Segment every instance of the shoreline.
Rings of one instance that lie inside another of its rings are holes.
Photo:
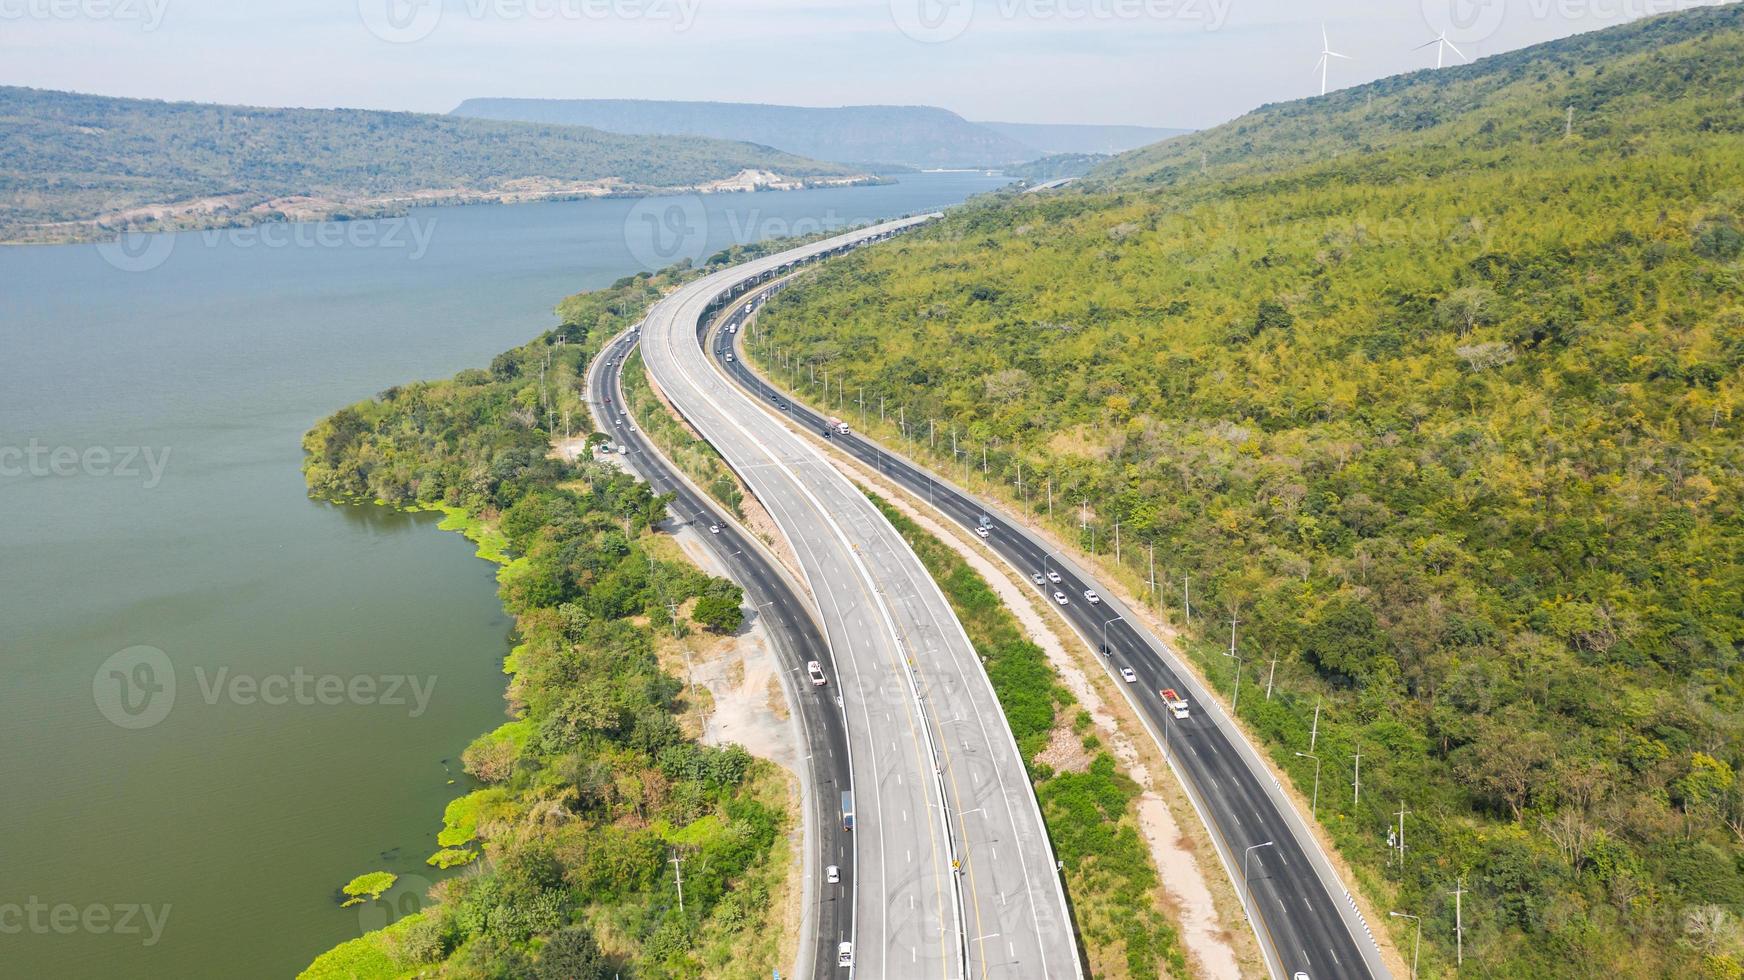
[[[133,227],[105,227],[99,217],[33,225],[22,233],[0,237],[0,246],[17,247],[114,243],[123,234],[166,234],[243,229],[266,225],[339,223],[400,218],[417,209],[429,208],[550,203],[588,200],[639,199],[668,196],[746,194],[832,188],[881,186],[896,182],[890,175],[867,173],[843,177],[767,175],[774,179],[738,184],[744,173],[704,184],[650,187],[612,184],[613,178],[549,190],[504,189],[492,192],[459,188],[417,190],[389,196],[351,200],[326,199],[298,207],[299,197],[266,197],[245,193],[226,195],[247,209],[239,212],[209,212],[212,220],[200,220],[195,210],[216,197],[140,207],[134,211],[171,211],[181,207],[183,216],[152,220]]]

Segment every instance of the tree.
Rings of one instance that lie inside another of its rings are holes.
[[[1485,286],[1469,286],[1455,290],[1436,305],[1436,320],[1445,328],[1454,328],[1458,337],[1463,338],[1473,332],[1477,327],[1493,324],[1495,320],[1494,308],[1497,302],[1496,294]]]
[[[732,596],[716,594],[702,596],[697,602],[692,613],[692,620],[718,633],[735,633],[743,624],[743,611],[739,601]]]

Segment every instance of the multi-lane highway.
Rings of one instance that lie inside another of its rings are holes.
[[[911,220],[866,229],[718,272],[681,287],[650,310],[640,340],[649,373],[678,411],[732,466],[790,542],[812,594],[835,670],[827,679],[845,711],[858,820],[851,835],[856,856],[852,934],[854,973],[884,978],[1077,977],[1083,974],[1052,850],[1021,758],[978,658],[937,585],[884,517],[813,445],[793,432],[715,370],[698,343],[699,329],[722,303],[804,261],[909,227]]]
[[[1366,922],[1301,818],[1250,745],[1180,661],[1125,606],[1071,560],[1056,553],[1037,536],[959,488],[860,435],[831,435],[835,447],[932,503],[949,518],[971,530],[988,518],[987,544],[1027,579],[1042,575],[1036,587],[1052,605],[1055,590],[1065,594],[1069,604],[1059,609],[1085,641],[1099,650],[1111,675],[1130,667],[1137,682],[1121,685],[1182,778],[1250,912],[1270,971],[1279,977],[1389,977]],[[714,350],[718,368],[769,409],[787,415],[801,429],[823,434],[827,420],[747,367],[736,344],[744,335],[736,332],[727,344],[705,338],[705,350]],[[1176,720],[1161,701],[1160,691],[1171,688],[1188,698],[1191,706],[1188,718]],[[1100,602],[1087,602],[1085,590],[1096,589]],[[762,286],[754,301],[778,286]]]
[[[805,862],[806,931],[801,937],[799,960],[804,975],[822,979],[836,973],[839,942],[851,939],[854,878],[854,851],[850,834],[843,828],[839,806],[841,793],[852,788],[844,713],[827,690],[816,688],[804,679],[807,661],[817,660],[832,674],[834,666],[807,599],[785,575],[776,560],[665,460],[623,412],[625,404],[620,378],[624,357],[635,347],[634,331],[612,339],[590,365],[586,393],[600,429],[627,451],[616,455],[647,481],[656,493],[674,495],[669,508],[675,519],[700,530],[730,578],[743,587],[756,617],[763,619],[785,674],[784,685],[797,706],[803,745],[808,853]],[[831,865],[839,867],[839,883],[826,882],[824,870]]]

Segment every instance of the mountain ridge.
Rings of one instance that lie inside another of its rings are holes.
[[[382,110],[277,108],[122,98],[8,86],[0,88],[0,201],[0,241],[55,241],[100,238],[118,227],[146,230],[209,227],[284,219],[305,220],[393,213],[415,204],[515,201],[617,194],[786,187],[869,179],[850,168],[749,144],[682,136],[630,136],[579,127],[544,126]]]

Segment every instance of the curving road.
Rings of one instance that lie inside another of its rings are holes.
[[[837,944],[851,936],[854,857],[851,836],[843,830],[839,809],[840,793],[851,786],[845,716],[832,697],[803,680],[807,661],[817,659],[833,672],[830,656],[807,599],[782,570],[777,560],[664,458],[640,430],[619,414],[625,405],[621,382],[622,361],[635,346],[635,330],[611,339],[588,368],[586,394],[600,429],[628,451],[619,456],[659,494],[673,494],[669,510],[677,521],[698,528],[731,580],[742,586],[756,617],[762,617],[785,674],[783,681],[791,702],[797,705],[803,747],[808,851],[805,862],[805,929],[799,951],[800,976],[827,977],[836,969]],[[823,869],[832,864],[840,869],[840,883],[826,883]],[[719,534],[706,531],[710,524],[720,528]]]
[[[645,364],[667,397],[737,472],[789,540],[812,593],[835,667],[829,683],[845,708],[857,818],[853,836],[856,882],[852,929],[856,974],[901,980],[1078,977],[1083,974],[1053,854],[1021,759],[976,654],[936,583],[877,509],[812,446],[716,372],[697,341],[710,313],[797,265],[911,227],[925,218],[886,223],[718,272],[683,286],[650,309],[641,340]]]
[[[861,435],[835,435],[835,447],[922,497],[963,527],[973,529],[985,516],[992,521],[986,543],[1025,578],[1052,571],[1062,581],[1037,587],[1050,603],[1053,590],[1064,591],[1071,603],[1059,610],[1088,644],[1102,653],[1105,668],[1118,679],[1121,667],[1131,667],[1138,682],[1120,686],[1179,774],[1249,910],[1270,971],[1277,977],[1344,978],[1389,978],[1369,927],[1300,816],[1254,750],[1176,656],[1139,623],[1136,616],[1088,573],[993,507]],[[717,368],[762,402],[784,412],[803,429],[821,432],[825,419],[745,366],[735,347],[714,342]],[[1192,703],[1190,717],[1176,721],[1166,709],[1158,692],[1173,687]],[[1094,605],[1084,600],[1085,589],[1096,589],[1103,601]],[[778,281],[756,294],[759,300],[784,285]]]

